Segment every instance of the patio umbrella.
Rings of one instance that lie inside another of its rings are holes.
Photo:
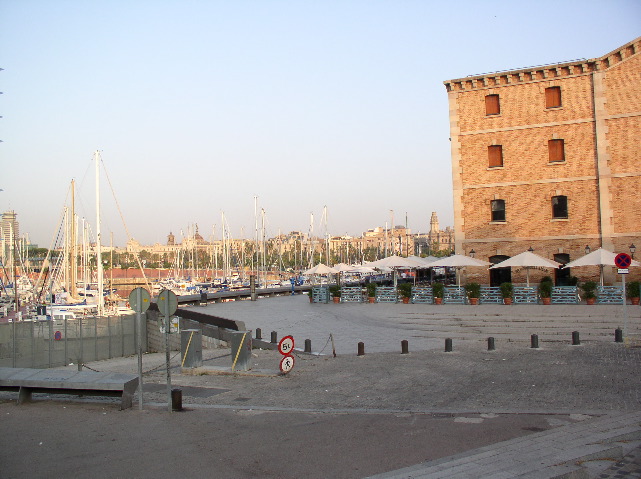
[[[333,274],[338,272],[337,270],[331,267],[327,266],[322,263],[319,263],[319,264],[303,272],[303,274],[307,275],[311,275],[316,274],[316,275],[329,274]]]
[[[421,268],[423,269],[430,268],[432,262],[437,260],[438,258],[433,257],[431,256],[424,258],[423,258],[416,256],[408,256],[407,259],[410,260],[415,263],[417,268]]]
[[[490,267],[490,269],[509,267],[524,267],[526,271],[527,286],[529,286],[529,269],[535,267],[554,268],[558,268],[561,264],[538,255],[530,251],[526,251],[505,260]]]
[[[470,266],[481,267],[485,266],[489,266],[491,263],[481,260],[476,259],[468,256],[455,254],[455,255],[450,256],[439,259],[430,263],[430,267],[451,267],[459,269],[465,267]],[[458,284],[460,287],[460,275],[458,275]]]
[[[338,272],[343,272],[352,271],[353,269],[353,267],[344,263],[340,263],[333,266],[333,268]]]
[[[582,257],[568,263],[562,267],[567,268],[587,266],[600,266],[600,281],[602,287],[603,285],[603,270],[604,266],[616,266],[614,261],[617,254],[602,248],[600,248]],[[640,261],[633,260],[630,266],[641,266]]]
[[[379,268],[383,267],[394,268],[416,268],[416,264],[410,259],[397,256],[390,256],[376,261],[370,262],[365,264],[365,266]]]

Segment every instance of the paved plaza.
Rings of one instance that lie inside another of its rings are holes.
[[[639,378],[641,351],[637,344],[641,308],[628,307],[626,322],[620,306],[447,306],[387,304],[310,304],[304,295],[211,305],[198,311],[245,322],[247,329],[262,328],[264,338],[272,331],[294,335],[298,347],[309,338],[317,355],[296,353],[296,366],[288,376],[277,375],[279,352],[272,350],[253,350],[251,372],[233,375],[194,375],[181,372],[179,355],[172,358],[172,386],[182,390],[185,412],[168,413],[163,352],[144,355],[144,409],[118,410],[117,401],[37,396],[32,404],[15,407],[15,393],[0,393],[0,458],[4,477],[55,477],[89,475],[96,477],[247,477],[377,478],[641,477],[641,388]],[[137,374],[136,357],[89,363],[91,369]],[[221,368],[232,365],[230,349],[204,349],[204,366]],[[614,343],[614,329],[626,325],[627,343]],[[330,332],[335,338],[337,357],[333,357],[327,341]],[[530,348],[530,334],[540,335],[540,349]],[[581,345],[571,345],[571,331],[580,331]],[[410,354],[400,354],[400,340],[408,339]],[[453,352],[444,352],[444,338],[453,338]],[[487,351],[487,336],[495,336],[495,351]],[[365,356],[356,356],[358,341],[365,342]]]

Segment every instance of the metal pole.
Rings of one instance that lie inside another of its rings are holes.
[[[142,360],[142,314],[140,310],[143,303],[142,296],[142,288],[137,288],[136,293],[136,322],[137,338],[138,360],[139,395],[139,410],[143,411],[143,383]]]
[[[623,290],[622,292],[624,319],[624,326],[623,333],[624,343],[627,344],[627,330],[628,314],[627,310],[626,291],[626,274],[622,274],[622,286]]]
[[[166,361],[167,390],[168,404],[168,411],[172,413],[171,381],[170,364],[169,334],[170,328],[170,317],[169,313],[168,308],[165,314],[165,339]]]

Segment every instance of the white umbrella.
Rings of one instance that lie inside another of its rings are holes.
[[[318,274],[333,274],[338,272],[337,270],[331,267],[327,266],[322,263],[319,263],[319,264],[303,272],[303,274],[307,275]]]
[[[481,260],[473,258],[468,256],[455,254],[455,255],[444,257],[430,263],[430,267],[452,267],[481,266],[489,266],[491,263]]]
[[[603,287],[603,266],[616,266],[614,261],[617,254],[602,248],[600,248],[582,257],[568,263],[562,267],[567,268],[586,266],[600,266],[600,282]],[[632,260],[631,266],[637,267],[641,265],[640,261]]]
[[[490,269],[508,267],[522,267],[526,268],[526,274],[527,286],[529,286],[529,269],[533,267],[558,268],[561,264],[538,255],[530,251],[526,251],[505,260],[490,267]]]
[[[338,272],[343,272],[352,271],[353,269],[353,267],[344,263],[340,263],[332,267]]]
[[[365,274],[370,273],[374,273],[375,269],[371,267],[363,265],[356,265],[358,266],[353,266],[349,271],[349,272]]]
[[[379,260],[367,263],[366,262],[366,266],[378,268],[384,267],[393,268],[416,268],[416,264],[410,259],[397,256],[390,256]]]
[[[430,268],[432,262],[437,260],[439,258],[432,257],[432,256],[424,258],[423,258],[416,256],[408,256],[407,259],[412,261],[416,266],[414,267],[423,269],[428,268]]]
[[[473,266],[478,267],[489,266],[491,263],[481,260],[473,258],[468,256],[455,254],[455,255],[450,256],[439,259],[430,263],[430,267],[449,267],[460,268],[468,266]],[[458,275],[458,284],[460,287],[460,275]]]

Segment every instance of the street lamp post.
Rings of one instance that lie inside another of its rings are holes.
[[[636,246],[633,244],[632,243],[629,247],[629,251],[630,249],[632,259],[634,259],[634,254],[636,251]]]

